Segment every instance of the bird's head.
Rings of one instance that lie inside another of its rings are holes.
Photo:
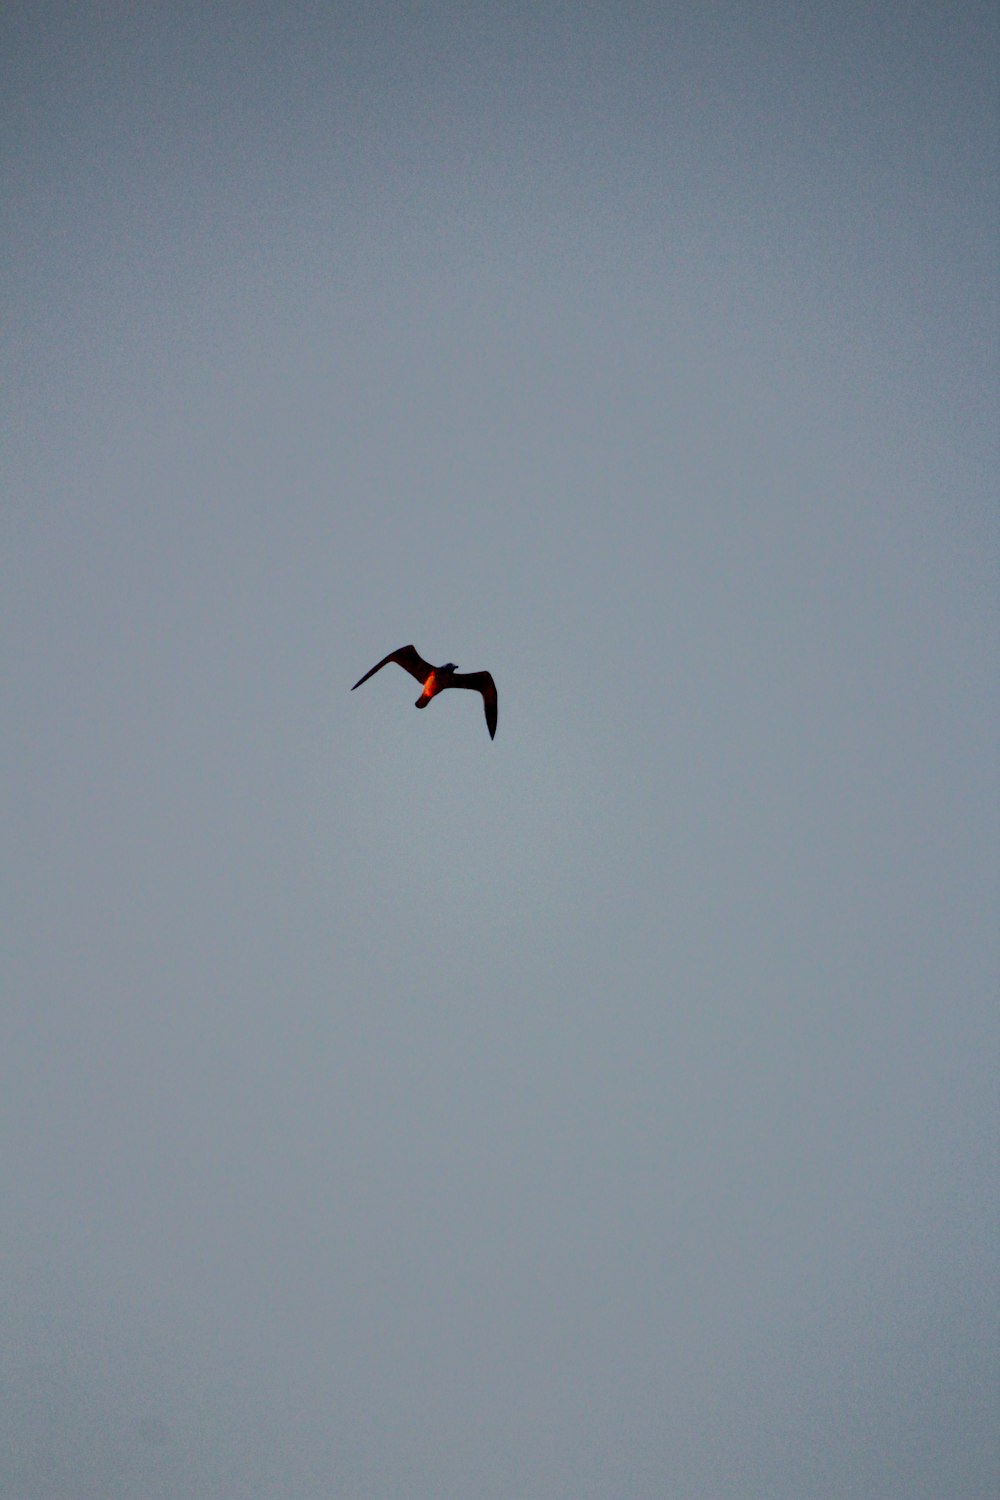
[[[458,664],[450,662],[445,664],[439,669],[439,673],[450,676],[457,670]]]

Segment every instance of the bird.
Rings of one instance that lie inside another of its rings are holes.
[[[390,662],[395,662],[422,684],[422,693],[415,703],[416,707],[422,709],[439,693],[448,688],[464,688],[480,692],[483,698],[486,721],[491,739],[495,737],[497,722],[497,692],[493,676],[487,671],[459,674],[456,664],[451,662],[435,667],[423,659],[411,643],[391,652],[359,679],[352,687],[352,692]]]

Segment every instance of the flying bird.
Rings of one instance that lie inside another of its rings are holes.
[[[491,739],[495,736],[497,724],[497,692],[493,677],[489,672],[459,673],[455,662],[436,667],[425,661],[411,644],[399,648],[388,655],[365,674],[353,685],[352,692],[390,662],[395,662],[422,684],[422,693],[415,703],[416,707],[422,709],[439,693],[448,688],[465,688],[480,692],[483,698],[486,721]]]

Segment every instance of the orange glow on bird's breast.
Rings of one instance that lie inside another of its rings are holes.
[[[434,695],[437,687],[436,680],[436,673],[432,670],[423,685],[423,689],[424,693],[428,698]]]

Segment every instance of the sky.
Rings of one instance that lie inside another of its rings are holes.
[[[0,1008],[0,1500],[942,1500],[986,1500],[1000,1490],[997,1219],[1000,954],[1000,515],[998,484],[999,17],[988,3],[360,3],[36,4],[8,4],[0,24],[2,304],[3,1004]],[[493,743],[475,695],[449,692],[415,715],[416,683],[392,665],[351,694],[369,666],[409,641],[429,660],[494,673],[500,705]]]

